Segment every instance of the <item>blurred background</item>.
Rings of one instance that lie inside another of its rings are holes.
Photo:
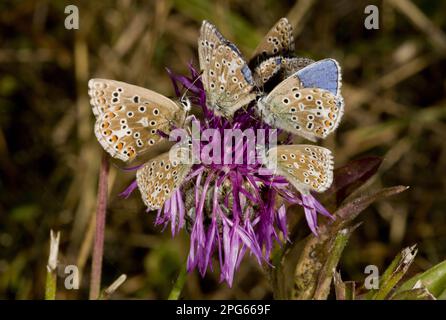
[[[0,2],[0,299],[43,299],[50,229],[61,231],[58,299],[87,299],[99,164],[102,151],[93,134],[93,117],[87,94],[87,82],[90,77],[104,77],[123,81],[152,89],[168,96],[174,95],[165,67],[179,73],[186,73],[189,60],[198,65],[196,42],[201,20],[209,20],[248,57],[267,30],[282,16],[287,16],[294,27],[297,54],[315,59],[330,57],[337,59],[343,68],[343,93],[346,104],[346,111],[338,132],[322,143],[334,150],[336,167],[366,155],[383,156],[384,161],[377,175],[363,190],[402,184],[410,186],[409,190],[398,196],[381,201],[362,213],[358,220],[365,222],[355,232],[340,263],[343,280],[364,281],[364,266],[371,264],[383,268],[402,247],[418,243],[419,249],[413,272],[424,270],[446,258],[446,80],[446,2],[426,0],[389,0],[385,1],[339,0],[292,0],[223,1],[201,0],[134,1],[126,0],[87,1],[39,1],[25,0]],[[109,194],[102,283],[106,287],[122,273],[129,277],[112,298],[158,299],[166,298],[187,255],[189,244],[184,230],[176,239],[154,225],[154,213],[146,213],[137,191],[127,200],[117,196],[134,178],[134,173],[121,170],[125,164],[113,160],[109,178]],[[182,297],[194,299],[260,299],[272,297],[271,289],[262,270],[251,257],[245,257],[232,288],[218,282],[218,272],[209,274],[202,280],[196,271],[188,276]],[[66,290],[63,285],[63,265],[76,264],[82,276],[80,290]],[[79,7],[79,30],[66,30],[64,7],[73,3]],[[365,7],[374,3],[379,9],[379,30],[368,30],[364,27]]]

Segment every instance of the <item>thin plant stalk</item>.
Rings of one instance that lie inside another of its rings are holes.
[[[47,267],[47,272],[45,292],[45,300],[55,300],[56,296],[57,288],[57,273],[58,255],[60,235],[60,232],[57,232],[55,235],[52,229],[50,232],[50,250]]]
[[[106,220],[107,198],[108,183],[109,163],[108,156],[103,152],[99,175],[98,192],[97,200],[96,219],[95,241],[94,241],[90,287],[89,299],[98,299],[100,295],[100,291],[101,277],[104,242],[105,226]]]
[[[187,265],[185,262],[181,268],[181,269],[177,279],[175,282],[173,287],[168,297],[168,300],[178,300],[181,293],[185,284],[187,276]]]

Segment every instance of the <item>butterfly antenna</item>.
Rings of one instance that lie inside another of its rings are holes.
[[[181,97],[180,100],[180,102],[183,106],[186,111],[186,114],[183,121],[182,127],[184,127],[186,120],[186,119],[191,108],[191,104],[190,100],[186,97],[187,92],[193,87],[198,80],[199,79],[201,78],[202,74],[200,74],[200,75],[196,77],[190,86],[187,86],[185,91]]]

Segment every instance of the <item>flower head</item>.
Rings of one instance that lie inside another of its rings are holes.
[[[270,127],[261,120],[255,111],[255,103],[243,109],[238,110],[230,120],[216,115],[206,107],[206,94],[197,71],[190,65],[191,76],[177,75],[168,70],[177,96],[181,96],[182,86],[189,91],[192,104],[200,108],[204,119],[193,123],[201,135],[206,135],[206,130],[213,129],[212,137],[206,141],[194,141],[198,146],[200,162],[195,164],[184,182],[165,203],[163,208],[158,211],[155,223],[166,226],[169,224],[173,236],[185,226],[190,233],[190,249],[187,262],[188,271],[197,268],[203,277],[209,267],[212,271],[212,255],[217,254],[221,272],[221,281],[225,281],[231,286],[234,278],[234,274],[246,252],[251,253],[259,263],[268,262],[275,241],[280,242],[288,238],[285,202],[302,205],[310,228],[317,235],[317,213],[331,217],[327,210],[310,194],[297,195],[293,192],[288,180],[269,171],[262,166],[261,158],[257,157],[252,158],[252,145],[266,145],[276,142],[277,130]],[[256,134],[232,144],[225,133],[236,130],[265,133],[260,137]],[[122,195],[127,195],[136,187],[133,183]],[[218,150],[223,147],[223,152],[217,155],[205,150]],[[289,136],[278,144],[289,143]],[[232,158],[231,162],[225,161],[228,156]]]

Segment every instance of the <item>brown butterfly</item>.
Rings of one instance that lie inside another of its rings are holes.
[[[160,94],[150,90],[123,82],[105,79],[90,79],[89,84],[90,101],[96,120],[94,130],[96,137],[104,149],[113,157],[125,161],[129,161],[148,150],[163,138],[159,132],[167,134],[174,128],[181,127],[184,121],[189,105],[187,100],[176,102]]]

